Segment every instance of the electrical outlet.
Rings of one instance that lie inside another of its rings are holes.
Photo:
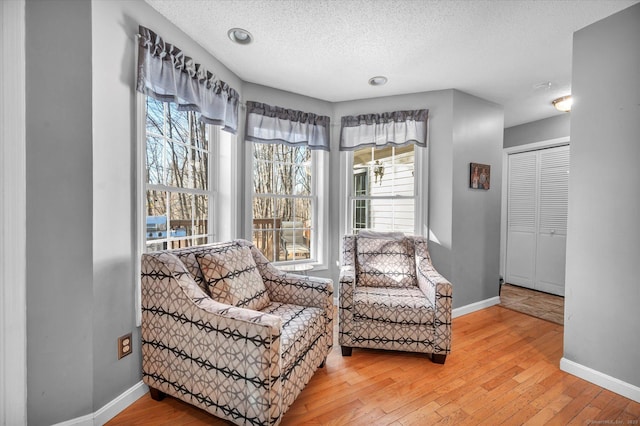
[[[132,353],[132,335],[130,332],[129,334],[122,336],[118,338],[118,360]]]

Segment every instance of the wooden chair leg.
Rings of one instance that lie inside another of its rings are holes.
[[[446,356],[448,355],[444,354],[432,354],[432,362],[438,364],[445,364]]]
[[[352,354],[352,348],[350,347],[345,346],[341,346],[342,356],[351,356]]]
[[[150,387],[149,386],[150,395],[152,399],[156,401],[160,401],[164,399],[166,395],[165,393],[157,389]]]

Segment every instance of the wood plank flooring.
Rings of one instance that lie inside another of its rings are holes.
[[[535,425],[640,424],[640,404],[561,371],[558,366],[562,354],[563,326],[497,306],[453,319],[453,351],[447,358],[445,366],[433,364],[425,355],[375,350],[354,349],[352,357],[341,357],[339,346],[334,347],[323,369],[319,369],[283,418],[281,425],[424,425],[441,424],[464,425]],[[147,394],[110,421],[108,426],[125,425],[226,425],[230,424],[169,396],[160,402],[153,401]]]
[[[564,298],[562,297],[510,284],[506,284],[502,286],[500,294],[501,306],[556,323],[562,325],[564,322]]]

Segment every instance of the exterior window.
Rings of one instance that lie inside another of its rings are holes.
[[[383,148],[363,148],[353,152],[352,182],[350,214],[351,218],[350,222],[351,232],[356,233],[360,230],[365,229],[380,231],[395,231],[407,233],[415,232],[415,213],[416,198],[414,165],[415,161],[415,149],[413,144],[401,147],[387,146]]]
[[[218,129],[198,121],[198,113],[179,111],[174,103],[161,102],[147,96],[145,120],[146,124],[144,176],[144,192],[145,196],[144,209],[146,218],[145,251],[152,251],[200,245],[213,241],[212,208],[214,197],[211,165],[213,161],[211,135]]]
[[[253,242],[270,261],[314,261],[316,257],[315,249],[317,236],[316,225],[317,198],[314,182],[315,158],[317,154],[305,146],[290,146],[283,144],[272,144],[252,143],[253,147],[252,235]]]

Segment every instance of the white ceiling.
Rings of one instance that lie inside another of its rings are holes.
[[[573,32],[638,2],[640,0],[541,0],[533,1],[463,0],[145,0],[244,80],[332,102],[453,88],[504,105],[506,127],[556,115],[550,101],[570,92],[572,39]],[[245,28],[254,36],[254,43],[244,46],[231,43],[226,32],[233,27]],[[368,79],[378,75],[388,76],[389,81],[384,87],[368,86]],[[550,81],[550,87],[536,87]]]

